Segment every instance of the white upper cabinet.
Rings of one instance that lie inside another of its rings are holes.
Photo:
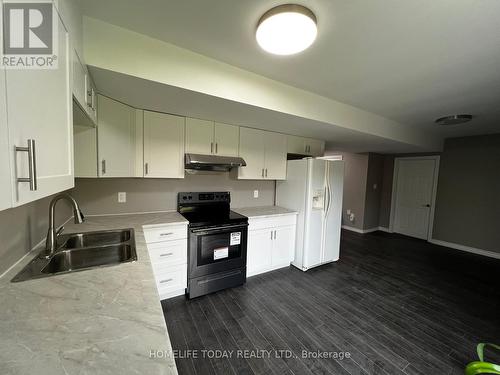
[[[265,154],[264,176],[266,179],[279,180],[286,180],[287,156],[286,147],[287,149],[286,136],[280,133],[264,132]]]
[[[184,140],[185,118],[183,117],[155,112],[144,111],[144,177],[155,178],[184,178]]]
[[[78,55],[75,49],[72,52],[72,64],[73,86],[73,95],[75,99],[81,107],[83,109],[85,109],[86,98],[87,94],[86,89],[86,78],[87,72]]]
[[[97,130],[95,127],[83,126],[75,124],[73,127],[74,131],[74,153],[75,177],[82,177],[89,178],[98,177],[97,168]]]
[[[306,152],[305,138],[296,136],[288,135],[287,138],[287,153],[303,155],[307,153]]]
[[[136,109],[119,102],[103,96],[98,95],[99,116],[98,127],[98,150],[99,162],[98,167],[99,173],[99,177],[142,177],[142,167],[142,123],[136,123]]]
[[[13,206],[21,205],[70,188],[74,187],[73,168],[73,145],[71,75],[71,50],[69,46],[69,36],[61,20],[57,17],[58,25],[58,69],[6,70],[7,100],[7,113],[9,133],[9,150],[11,161],[11,180],[13,192]],[[18,178],[31,179],[32,183],[18,181]],[[15,147],[22,148],[15,151]]]
[[[320,140],[308,138],[306,139],[307,153],[307,154],[315,157],[322,156],[324,155],[325,143],[325,142]]]
[[[245,161],[247,166],[238,168],[238,179],[266,179],[273,180],[286,179],[286,173],[287,147],[286,136],[282,134],[247,128],[240,128],[240,147],[239,154]]]
[[[238,167],[238,179],[264,179],[265,152],[264,137],[264,132],[260,130],[242,127],[240,130],[240,136],[239,155],[246,161],[246,167]]]
[[[296,136],[288,135],[287,138],[287,153],[305,155],[315,156],[315,157],[324,155],[325,142],[323,141],[310,138],[305,138]]]
[[[6,95],[5,74],[5,70],[0,70],[0,179],[3,183],[0,183],[0,210],[2,210],[11,207],[12,203],[12,185],[8,183],[11,179],[10,162],[10,155],[9,151],[7,119],[6,108]]]
[[[239,127],[237,126],[215,122],[214,133],[214,154],[222,156],[239,156]]]
[[[201,154],[212,154],[214,151],[214,143],[213,139],[214,131],[214,122],[212,121],[203,120],[191,118],[186,118],[186,153]]]
[[[232,125],[220,123],[215,123],[212,121],[190,118],[186,118],[186,153],[227,156],[238,156],[239,136],[239,127]]]

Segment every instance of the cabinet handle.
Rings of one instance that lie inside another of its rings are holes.
[[[95,107],[95,92],[94,88],[91,88],[91,108],[95,113],[96,108]]]
[[[273,231],[271,231],[271,238],[269,239],[273,240]]]
[[[264,177],[264,168],[262,168],[262,177]]]
[[[160,233],[160,236],[168,236],[173,234],[173,232],[168,232],[164,233]]]
[[[266,167],[265,172],[265,176],[267,179],[268,173],[268,171]]]
[[[158,283],[167,283],[173,280],[172,278],[170,278],[168,279],[162,280]]]
[[[148,163],[145,163],[145,174],[147,175],[149,172],[149,167]]]
[[[106,172],[106,160],[103,159],[101,163],[101,166],[102,174],[105,174]]]
[[[28,139],[27,143],[27,147],[15,147],[16,152],[28,152],[28,156],[29,178],[18,178],[17,181],[20,182],[28,182],[30,185],[30,191],[37,191],[37,179],[36,160],[36,156],[35,139]]]
[[[276,241],[276,230],[274,230],[274,238]]]
[[[160,257],[165,257],[173,255],[173,253],[169,252],[171,253],[160,254]]]
[[[217,155],[218,151],[218,144],[216,141],[215,146],[215,152]]]
[[[211,142],[211,153],[213,153],[213,146],[214,146],[213,142]]]

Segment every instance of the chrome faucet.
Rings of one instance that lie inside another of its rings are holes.
[[[77,224],[81,224],[84,220],[84,216],[81,211],[78,204],[74,198],[68,194],[63,193],[55,196],[51,201],[49,207],[49,226],[46,241],[45,251],[44,256],[47,258],[51,257],[55,252],[57,248],[57,237],[62,231],[65,227],[61,227],[57,232],[55,225],[55,210],[56,204],[59,200],[64,199],[70,202],[73,208],[73,212],[74,222]]]

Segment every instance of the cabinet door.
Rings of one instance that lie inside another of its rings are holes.
[[[203,120],[191,118],[186,118],[186,153],[201,154],[210,154],[214,153],[214,122],[212,121]]]
[[[273,180],[286,180],[287,155],[287,149],[286,136],[282,134],[270,132],[265,132],[265,178]]]
[[[315,157],[322,156],[324,155],[324,150],[325,142],[320,140],[313,139],[309,139],[308,138],[307,143],[309,147],[308,150],[308,154]]]
[[[184,138],[185,118],[177,116],[154,112],[144,111],[144,153],[145,171],[144,176],[151,178],[184,178]]]
[[[92,78],[87,71],[85,84],[86,92],[86,111],[89,117],[94,124],[97,123],[97,95],[95,85]]]
[[[75,177],[84,177],[88,178],[97,177],[97,129],[93,127],[75,125],[73,126],[74,132],[74,159]]]
[[[264,165],[265,157],[264,134],[265,132],[260,130],[247,128],[240,128],[239,154],[245,161],[247,166],[238,168],[238,179],[264,179]]]
[[[271,229],[261,229],[248,232],[247,251],[247,275],[249,276],[264,272],[271,268],[272,260],[272,244],[273,240],[271,239],[273,232]]]
[[[86,111],[86,78],[87,72],[81,61],[75,49],[72,52],[72,71],[73,79],[72,77],[73,87],[73,95],[76,100],[82,109]]]
[[[138,141],[137,134],[142,129],[136,129],[135,114],[135,110],[131,107],[106,97],[98,95],[100,113],[98,121],[98,135],[99,177],[136,177],[136,164],[140,159],[137,154],[136,145]],[[139,140],[143,139],[139,135]]]
[[[7,113],[9,132],[9,146],[13,162],[11,164],[14,201],[13,206],[21,205],[70,188],[74,187],[73,166],[73,148],[71,71],[71,52],[69,46],[69,36],[60,19],[57,17],[58,37],[58,68],[51,70],[6,70],[7,100]],[[36,146],[33,155],[36,164],[37,190],[31,191],[29,182],[17,182],[17,178],[25,178],[29,176],[28,153],[23,151],[15,152],[15,146],[26,147],[29,139],[34,139]]]
[[[294,258],[295,244],[296,226],[287,226],[285,227],[279,227],[274,230],[273,240],[272,259],[272,268],[277,268],[289,266]]]
[[[11,178],[9,159],[10,153],[10,148],[8,142],[7,113],[6,115],[6,95],[5,74],[5,70],[0,70],[0,178],[2,182],[0,185],[0,210],[2,210],[11,207],[12,201],[11,189],[12,185],[10,184]]]
[[[305,143],[305,139],[301,137],[288,135],[290,136],[287,136],[287,153],[298,154],[305,154],[306,150]]]
[[[215,144],[214,150],[215,154],[223,156],[238,156],[239,148],[239,127],[231,125],[219,123],[215,123],[215,134],[214,138]]]

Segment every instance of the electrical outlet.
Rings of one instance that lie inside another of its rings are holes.
[[[253,192],[253,196],[254,198],[258,198],[259,196],[259,191],[258,190],[254,190]]]
[[[118,203],[125,203],[126,201],[126,192],[118,192]]]
[[[373,190],[377,190],[378,186],[377,184],[373,184]]]
[[[348,216],[351,215],[351,210],[349,209],[347,209],[347,212],[346,212]]]

